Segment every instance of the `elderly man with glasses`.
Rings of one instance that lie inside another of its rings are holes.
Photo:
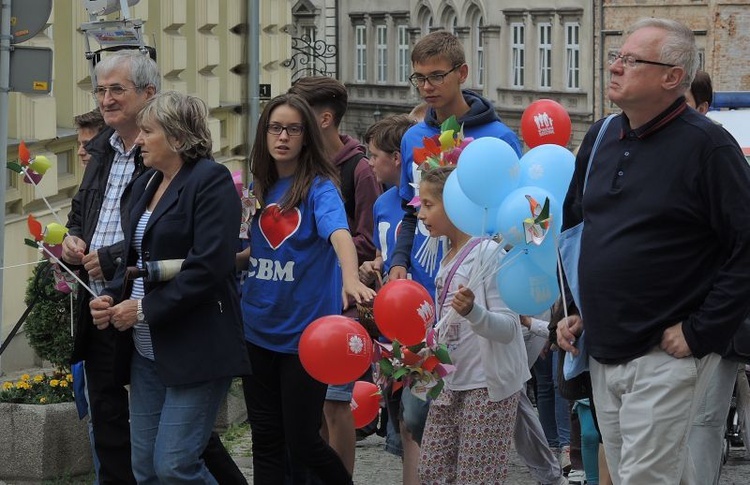
[[[84,147],[90,156],[78,193],[74,196],[68,219],[69,236],[63,241],[63,259],[70,264],[79,266],[82,277],[98,295],[113,277],[118,264],[124,259],[123,232],[129,196],[126,186],[145,170],[135,141],[140,131],[135,120],[146,102],[160,90],[160,73],[156,63],[138,50],[122,50],[104,59],[95,66],[96,85],[92,93],[107,126]],[[93,448],[100,465],[97,471],[98,482],[102,484],[122,484],[135,483],[131,465],[129,409],[128,391],[124,385],[127,380],[129,348],[128,335],[119,333],[113,326],[98,331],[94,326],[89,308],[90,294],[80,287],[77,325],[72,362],[84,361],[90,417],[93,428]],[[209,469],[220,483],[248,483],[214,433],[203,455]]]
[[[698,68],[698,54],[692,30],[673,20],[651,18],[638,21],[630,29],[619,53],[610,56],[608,98],[623,110],[609,124],[595,149],[595,141],[604,121],[597,122],[585,136],[576,161],[576,170],[564,203],[563,230],[571,229],[583,221],[578,270],[580,306],[558,324],[558,345],[576,355],[575,341],[585,326],[593,395],[609,468],[615,485],[698,483],[688,451],[688,436],[700,399],[734,331],[750,311],[750,177],[750,169],[732,135],[687,105],[685,95]]]

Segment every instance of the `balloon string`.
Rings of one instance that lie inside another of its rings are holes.
[[[69,295],[70,297],[69,299],[70,303],[69,307],[70,311],[70,334],[72,338],[74,335],[74,298],[72,290]]]
[[[498,265],[492,264],[483,265],[482,262],[486,259],[480,256],[482,252],[488,249],[481,247],[484,243],[480,243],[479,247],[480,255],[472,262],[472,270],[467,283],[467,287],[472,287],[484,281],[498,272],[502,268],[523,254],[520,252],[510,257],[503,258],[502,262]],[[438,332],[445,324],[448,321],[455,317],[456,313],[452,306],[448,308],[448,310],[438,321],[433,328]],[[492,262],[496,261],[503,248],[500,242],[492,251],[487,259]],[[478,271],[475,267],[479,267]]]
[[[93,298],[97,298],[98,296],[93,290],[80,279],[81,278],[59,259],[49,250],[43,244],[39,243],[39,246],[53,261],[58,264],[76,279],[82,286],[86,290],[91,294]]]
[[[18,264],[5,266],[0,267],[0,270],[10,269],[15,268],[38,264],[42,261],[36,261],[32,262],[22,263]]]
[[[52,207],[46,197],[43,194],[41,197],[55,219],[59,224],[63,226],[65,225],[58,216],[56,211]],[[40,187],[27,172],[27,167],[23,166],[22,165],[22,169],[26,177],[31,183],[35,188],[35,189]],[[35,193],[36,195],[36,190]]]

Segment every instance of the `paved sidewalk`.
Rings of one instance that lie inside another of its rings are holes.
[[[400,459],[384,451],[384,438],[373,435],[357,443],[354,479],[355,485],[399,485],[401,481],[401,464]],[[750,459],[744,458],[745,448],[731,448],[729,460],[723,469],[719,485],[750,485]],[[514,449],[509,465],[508,478],[505,485],[535,485]],[[233,456],[245,475],[252,485],[252,462],[249,449],[249,437],[247,437],[232,450]]]

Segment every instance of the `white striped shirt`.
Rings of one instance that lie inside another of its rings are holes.
[[[147,359],[154,360],[154,355],[150,331],[149,327],[147,323],[136,323],[134,327],[134,332],[133,336],[136,349],[140,355]],[[139,269],[144,267],[142,256],[142,240],[146,227],[151,215],[151,211],[146,210],[139,220],[134,235],[133,242],[133,246],[139,256],[136,265]],[[133,280],[133,285],[130,298],[136,300],[142,299],[145,295],[144,282],[144,278],[140,277]]]
[[[135,168],[135,146],[126,152],[121,138],[116,132],[110,137],[109,142],[115,152],[108,178],[106,189],[96,228],[88,251],[94,251],[100,248],[109,246],[124,239],[121,223],[120,210],[120,200],[126,186],[131,179]],[[97,280],[91,279],[90,284],[93,290],[99,295],[104,288],[105,284],[104,280]]]

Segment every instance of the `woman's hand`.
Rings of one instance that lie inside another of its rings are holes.
[[[89,305],[94,324],[99,330],[103,330],[109,326],[111,317],[111,308],[114,300],[108,295],[104,295],[91,300]]]
[[[124,331],[132,327],[137,321],[137,300],[133,299],[128,299],[118,304],[111,308],[111,323],[118,331]]]

